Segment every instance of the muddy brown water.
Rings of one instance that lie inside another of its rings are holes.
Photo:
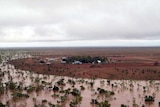
[[[145,107],[159,107],[158,102],[160,102],[160,81],[156,81],[156,80],[152,81],[148,81],[128,80],[111,80],[110,82],[110,86],[107,82],[107,79],[94,79],[96,80],[78,78],[74,78],[50,75],[35,74],[35,73],[27,71],[15,69],[13,65],[6,64],[5,66],[0,65],[1,71],[5,73],[5,74],[2,79],[2,83],[8,82],[9,80],[9,75],[13,78],[12,81],[17,83],[22,82],[23,87],[24,87],[35,84],[32,80],[33,79],[38,78],[36,77],[40,78],[40,81],[51,82],[52,86],[54,86],[57,81],[63,78],[66,85],[62,88],[64,89],[73,88],[71,84],[67,83],[68,79],[74,80],[76,83],[75,87],[79,89],[80,91],[80,87],[82,84],[85,88],[85,90],[81,91],[81,96],[83,97],[81,102],[78,107],[96,107],[96,105],[90,105],[91,99],[98,99],[96,100],[101,101],[108,100],[111,105],[111,107],[120,107],[122,103],[123,104],[127,105],[130,107],[141,107],[144,103]],[[25,99],[21,99],[17,101],[13,101],[12,94],[13,92],[9,90],[4,94],[0,96],[0,101],[4,104],[6,104],[8,100],[9,101],[10,107],[30,107],[34,106],[35,102],[38,106],[38,104],[42,104],[42,100],[46,99],[48,101],[46,102],[50,102],[53,104],[57,104],[57,101],[60,101],[59,98],[54,98],[51,96],[55,93],[53,91],[48,89],[47,86],[44,89],[38,92],[34,92],[27,94],[31,97]],[[114,91],[116,95],[110,96],[105,98],[104,96],[98,94],[97,89],[99,87],[109,91]],[[145,103],[144,98],[146,95],[150,95],[155,97],[155,101],[153,103],[149,104],[150,103]],[[65,107],[70,107],[69,104],[74,98],[71,96],[69,96],[68,99],[65,104],[62,105]],[[94,84],[92,88],[87,82],[92,82],[90,81],[94,81]],[[81,80],[85,81],[84,83],[78,82]],[[46,103],[45,106],[49,107],[48,103]],[[24,89],[22,93],[27,93]],[[65,94],[57,93],[61,96]],[[111,83],[115,85],[112,87]],[[145,87],[145,91],[144,93],[144,88],[142,87]],[[35,101],[32,99],[36,99]]]

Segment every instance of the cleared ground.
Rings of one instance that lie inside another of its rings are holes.
[[[8,62],[14,65],[19,69],[32,71],[37,73],[46,74],[50,74],[66,76],[75,77],[92,78],[96,78],[117,79],[124,79],[145,80],[159,80],[160,78],[160,65],[159,63],[156,67],[153,63],[160,61],[160,48],[155,47],[137,48],[95,48],[91,47],[93,48],[47,48],[27,49],[27,50],[30,54],[34,56],[34,58],[17,59]],[[78,65],[74,64],[61,64],[59,60],[63,57],[67,57],[69,56],[105,56],[109,59],[109,63],[103,64],[84,64]],[[44,64],[39,63],[40,60],[44,60],[47,58],[56,58],[56,60],[52,61],[51,61],[50,65]]]

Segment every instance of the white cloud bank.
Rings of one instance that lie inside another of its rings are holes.
[[[42,46],[103,46],[141,46],[160,46],[160,38],[160,1],[158,0],[95,0],[34,0],[1,0],[0,3],[0,47],[17,46],[20,44],[23,44],[21,46]],[[21,43],[15,43],[19,41]]]

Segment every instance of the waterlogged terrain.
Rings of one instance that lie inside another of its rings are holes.
[[[109,79],[92,78],[92,75],[90,79],[77,77],[67,76],[60,76],[45,74],[38,74],[30,70],[23,70],[18,68],[14,65],[8,63],[8,60],[22,59],[33,58],[31,52],[25,51],[1,51],[0,77],[0,106],[2,107],[6,106],[7,107],[160,107],[160,81],[156,80],[135,80],[130,79],[126,80],[120,79],[121,80]],[[158,67],[156,73],[158,73],[159,69]],[[97,68],[91,68],[94,69],[99,69]],[[77,66],[79,65],[74,65]],[[149,76],[149,71],[148,74]]]
[[[122,105],[122,104],[126,105],[130,107],[135,107],[144,105],[147,107],[159,107],[160,97],[160,89],[160,81],[147,81],[125,80],[117,80],[97,79],[93,80],[91,79],[87,79],[63,77],[59,76],[49,75],[36,74],[28,71],[16,70],[13,65],[2,64],[0,65],[1,69],[1,94],[0,99],[2,103],[8,106],[13,107],[27,107],[35,105],[40,106],[40,105],[49,107],[53,105],[66,107],[70,107],[72,102],[77,99],[78,100],[76,104],[74,105],[77,105],[81,107],[95,107],[99,105],[95,104],[91,104],[91,100],[94,99],[98,101],[98,102],[102,102],[106,100],[111,106],[112,107],[118,107]],[[145,96],[152,96],[154,97],[154,101],[146,102],[145,100]],[[77,95],[75,95],[72,93],[75,88],[79,91]],[[105,91],[104,93],[99,91],[98,88],[104,89]],[[56,86],[60,89],[56,91],[52,87]],[[12,82],[12,85],[7,86],[6,84],[10,82]],[[26,96],[20,95],[16,95],[16,93],[20,93],[25,95]],[[78,96],[82,98],[79,99],[77,96]],[[2,88],[4,88],[3,92]]]

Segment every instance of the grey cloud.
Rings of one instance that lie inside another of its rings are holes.
[[[38,37],[42,38],[46,40],[50,37],[54,40],[60,39],[65,40],[99,40],[120,39],[124,39],[128,40],[137,39],[151,39],[153,40],[160,39],[160,13],[159,15],[160,8],[159,3],[160,5],[160,0],[98,0],[100,1],[94,0],[90,1],[82,0],[77,1],[73,0],[67,0],[62,1],[58,0],[49,0],[45,1],[43,0],[39,1],[33,0],[16,0],[12,1],[6,0],[4,1],[0,1],[0,28],[15,27],[20,28],[18,27],[23,27],[27,26],[33,28],[31,32],[35,32],[31,36],[38,38]],[[0,36],[7,36],[1,29],[0,31]],[[26,36],[25,34],[20,36]]]

